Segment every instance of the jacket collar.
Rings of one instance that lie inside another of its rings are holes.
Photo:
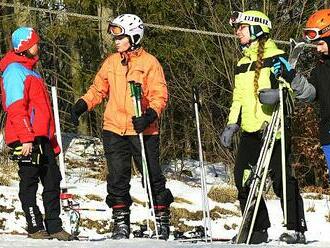
[[[32,70],[34,66],[35,66],[39,59],[38,56],[32,57],[34,58],[29,58],[23,55],[19,55],[17,54],[13,51],[8,51],[5,56],[1,59],[0,64],[0,69],[2,72],[6,69],[9,64],[14,63],[19,63],[21,64],[28,69]]]
[[[144,51],[145,50],[141,47],[137,49],[134,49],[136,50],[120,53],[120,55],[122,59],[121,61],[122,65],[127,65],[128,63],[129,62],[133,59],[140,56]]]
[[[252,42],[250,46],[244,49],[243,52],[244,56],[248,57],[253,58],[257,56],[258,52],[259,41],[257,40],[253,42]],[[276,49],[277,49],[277,47],[275,43],[272,39],[269,38],[266,42],[265,45],[265,51],[271,49],[271,50]]]

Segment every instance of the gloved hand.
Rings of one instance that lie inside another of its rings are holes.
[[[223,146],[227,148],[229,148],[231,146],[232,142],[232,138],[235,132],[236,133],[239,129],[239,125],[235,124],[230,124],[226,126],[224,130],[220,136],[220,141]]]
[[[134,130],[138,133],[142,133],[151,123],[155,121],[158,115],[157,115],[156,111],[151,108],[148,108],[144,114],[141,115],[143,116],[138,117],[134,116],[132,117],[132,121],[134,128]]]
[[[308,82],[307,78],[302,75],[297,73],[295,77],[292,81],[291,86],[292,90],[295,92],[297,100],[298,99],[304,102],[311,102],[315,99],[316,95],[316,90],[314,86]]]
[[[263,104],[273,105],[279,101],[279,89],[275,89],[267,88],[265,89],[263,89],[259,90],[259,101]]]
[[[88,110],[88,108],[87,103],[82,99],[80,99],[72,106],[71,111],[71,120],[73,125],[78,126],[79,124],[79,118],[81,114]]]
[[[41,164],[43,153],[41,145],[33,144],[33,146],[31,142],[31,148],[32,146],[31,152],[27,154],[23,154],[23,148],[24,144],[18,144],[12,149],[11,150],[9,158],[14,161],[15,161],[29,165],[33,165],[32,166]]]
[[[279,57],[275,57],[272,62],[273,62],[273,68],[275,77],[278,78],[281,76],[286,80],[289,81],[293,80],[292,79],[292,75],[291,75],[294,70],[290,64],[287,59],[281,56],[277,56]]]

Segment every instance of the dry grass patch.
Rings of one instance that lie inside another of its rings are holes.
[[[133,204],[134,203],[140,205],[145,206],[145,202],[138,199],[134,197],[132,197]]]
[[[208,194],[208,197],[214,201],[221,203],[234,203],[237,199],[237,192],[236,188],[228,186],[224,187],[225,186],[213,186],[210,190]]]
[[[326,221],[329,222],[330,222],[330,210],[329,210],[327,215],[325,215]]]
[[[102,234],[109,233],[112,229],[112,224],[110,224],[110,221],[104,220],[93,220],[86,218],[82,218],[80,221],[80,227],[85,227],[89,229],[95,229],[98,234]]]
[[[330,195],[330,188],[324,188],[316,186],[308,186],[304,187],[301,191],[304,193],[316,193],[321,194]]]
[[[88,194],[84,196],[86,197],[86,198],[90,200],[99,201],[100,201],[100,202],[104,200],[103,198],[97,195],[93,194]]]
[[[322,200],[324,198],[322,194],[320,193],[316,193],[314,194],[308,194],[304,195],[303,199],[304,198],[306,199],[317,200]]]
[[[232,229],[235,230],[236,230],[236,229],[238,226],[238,224],[234,223],[232,225]]]
[[[3,213],[10,213],[14,211],[16,209],[14,208],[9,208],[5,206],[1,205],[0,206],[0,212]]]
[[[17,164],[12,162],[8,160],[3,160],[1,164],[0,171],[0,185],[3,186],[8,186],[10,185],[12,180],[17,180],[18,178],[18,168]]]
[[[192,212],[191,212],[184,208],[177,208],[171,207],[170,212],[171,210],[171,223],[175,228],[175,229],[179,231],[184,232],[190,231],[194,229],[194,227],[184,224],[184,221],[187,220],[193,220],[197,221],[198,220],[202,220],[203,214],[202,216],[202,211]]]
[[[210,215],[213,220],[217,219],[222,218],[225,216],[238,216],[239,218],[240,214],[241,213],[237,212],[231,210],[225,209],[217,206],[210,211]]]
[[[192,212],[184,208],[177,208],[171,207],[171,223],[175,228],[176,230],[186,232],[186,231],[190,231],[194,229],[194,226],[190,226],[185,224],[184,221],[198,221],[202,220],[203,216],[203,212],[201,211]],[[214,207],[210,212],[211,219],[215,220],[216,219],[222,218],[225,216],[239,216],[241,215],[237,212],[218,207]]]
[[[175,197],[174,200],[175,203],[184,203],[192,205],[193,203],[190,201],[184,198],[179,197]]]
[[[24,217],[24,215],[25,217],[24,212],[20,211],[15,211],[14,215],[15,213],[15,218],[16,220],[20,219],[21,215],[22,216]]]
[[[309,212],[315,212],[315,203],[313,202],[311,203],[309,203],[309,205],[306,211]]]
[[[1,218],[0,221],[0,229],[4,230],[5,229],[6,219],[5,218]]]

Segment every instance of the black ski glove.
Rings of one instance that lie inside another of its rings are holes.
[[[84,113],[84,112],[88,110],[88,108],[87,103],[82,99],[80,99],[72,106],[71,111],[71,120],[73,125],[78,126],[79,124],[79,119],[80,115]]]
[[[137,133],[141,133],[142,132],[153,122],[157,119],[157,115],[156,111],[151,108],[148,108],[144,114],[141,115],[143,116],[138,117],[134,116],[132,117],[132,121],[134,128],[134,129]]]

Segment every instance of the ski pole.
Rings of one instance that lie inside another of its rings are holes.
[[[60,123],[57,96],[57,92],[56,83],[51,86],[52,99],[55,123],[56,137],[61,151],[59,155],[59,164],[60,172],[62,177],[61,184],[61,190],[60,197],[62,208],[67,214],[69,221],[72,235],[77,236],[79,233],[79,229],[80,215],[77,211],[70,209],[72,205],[72,194],[68,194],[68,186],[66,182],[66,172],[65,174],[66,167],[64,161],[64,152],[62,142]],[[76,206],[79,206],[79,203],[76,203]]]
[[[53,105],[54,111],[55,126],[56,132],[56,137],[58,142],[59,148],[60,146],[61,151],[58,157],[59,157],[59,165],[62,178],[61,184],[61,188],[63,189],[67,189],[66,179],[65,172],[66,169],[64,161],[64,153],[62,143],[61,131],[60,126],[59,114],[57,96],[57,90],[55,85],[53,85],[51,86],[52,98]]]
[[[151,217],[152,218],[154,223],[155,229],[156,238],[159,239],[159,238],[156,219],[155,213],[152,193],[148,169],[146,156],[144,144],[143,133],[138,134],[139,138],[141,147],[142,166],[143,174],[144,186],[146,190],[146,200],[147,198],[146,205],[149,201],[150,204],[147,204],[151,207],[150,211]],[[141,98],[141,84],[137,82],[133,81],[129,81],[131,93],[131,95],[134,107],[136,117],[140,117],[142,115]],[[148,219],[147,221],[147,229],[151,230],[150,229]],[[150,234],[149,232],[149,236],[151,236]]]
[[[287,226],[287,198],[286,179],[286,157],[285,140],[285,136],[284,109],[284,105],[283,88],[281,82],[279,86],[279,90],[280,104],[279,102],[280,108],[280,123],[281,143],[281,155],[282,175],[282,185],[283,203],[284,221],[284,225]]]
[[[203,155],[201,139],[200,127],[199,116],[199,98],[198,89],[195,87],[192,88],[193,96],[194,111],[195,113],[196,125],[198,141],[199,159],[199,163],[201,175],[201,189],[202,201],[203,219],[205,238],[205,242],[208,242],[208,239],[212,244],[212,234],[210,216],[209,201],[208,203],[207,193],[206,176],[204,164],[203,159]],[[206,234],[208,234],[207,229],[208,231],[209,229],[210,237]]]

